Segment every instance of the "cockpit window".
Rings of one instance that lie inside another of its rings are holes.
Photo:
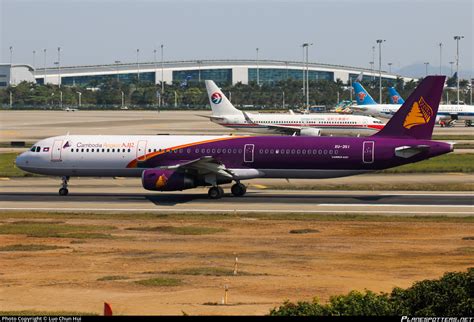
[[[38,146],[36,148],[36,152],[40,152],[41,148],[42,147]]]
[[[31,152],[35,152],[36,146],[33,146],[30,150]]]

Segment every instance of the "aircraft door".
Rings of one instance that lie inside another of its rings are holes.
[[[254,161],[254,144],[246,144],[244,147],[244,162],[245,162],[249,163]]]
[[[141,141],[138,141],[136,152],[137,161],[145,161],[146,159],[146,151],[147,141],[143,140],[139,140]]]
[[[363,142],[363,146],[362,157],[363,163],[370,164],[374,162],[374,141],[365,141]]]
[[[56,161],[54,162],[61,161],[62,161],[61,156],[62,147],[63,141],[61,140],[55,140],[51,151],[51,161]]]

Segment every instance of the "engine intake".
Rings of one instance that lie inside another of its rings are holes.
[[[147,190],[156,191],[178,191],[182,190],[189,189],[196,187],[197,185],[193,177],[187,174],[178,172],[171,170],[153,169],[149,169],[142,172],[142,183],[143,187]]]
[[[310,128],[304,128],[300,130],[300,136],[321,136],[321,131],[320,129]]]

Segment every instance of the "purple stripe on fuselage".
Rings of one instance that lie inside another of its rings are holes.
[[[151,157],[144,162],[140,162],[139,167],[149,168],[179,164],[205,156],[211,156],[229,168],[280,169],[334,169],[357,170],[378,170],[418,161],[446,153],[451,152],[451,145],[447,143],[434,141],[368,137],[363,138],[317,137],[245,137],[208,143],[197,144],[189,147]],[[420,145],[426,145],[430,148],[410,158],[395,157],[395,148]]]

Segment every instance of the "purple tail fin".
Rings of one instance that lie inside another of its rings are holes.
[[[445,76],[427,76],[407,99],[385,126],[385,127],[373,136],[398,137],[403,137],[419,139],[431,139],[434,126],[439,105],[443,90],[445,80]]]

